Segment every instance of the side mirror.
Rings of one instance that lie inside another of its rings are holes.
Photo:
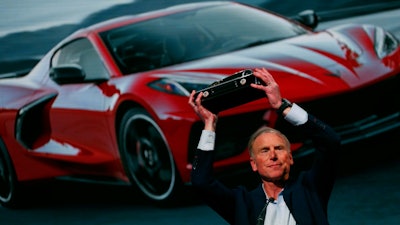
[[[319,21],[319,16],[312,10],[306,10],[299,13],[298,14],[294,19],[304,25],[314,30],[318,25]]]
[[[54,80],[55,82],[59,84],[76,83],[80,83],[84,82],[86,76],[84,72],[80,66],[76,64],[66,64],[68,65],[63,65],[51,68],[50,75],[49,73],[50,78]]]

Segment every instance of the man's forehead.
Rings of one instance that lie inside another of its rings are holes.
[[[279,145],[284,144],[285,142],[284,138],[280,135],[276,133],[262,133],[255,139],[254,143],[267,143]]]

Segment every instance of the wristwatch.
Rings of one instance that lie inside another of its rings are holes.
[[[282,98],[282,103],[281,105],[277,110],[278,115],[282,115],[284,110],[289,107],[292,107],[292,103],[288,100],[284,98]]]

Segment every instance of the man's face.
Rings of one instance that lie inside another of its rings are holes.
[[[253,155],[250,159],[250,161],[253,171],[258,172],[263,180],[270,181],[278,181],[287,180],[289,177],[290,168],[293,163],[293,160],[291,152],[289,148],[286,144],[283,138],[277,134],[273,133],[263,133],[254,140],[253,147]]]

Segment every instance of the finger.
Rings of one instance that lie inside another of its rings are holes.
[[[193,89],[191,93],[190,93],[188,102],[191,106],[193,103],[193,99],[195,92]]]
[[[274,87],[277,85],[271,73],[265,68],[262,68],[258,70],[258,77],[264,81],[265,85],[265,86],[269,86]]]
[[[268,80],[267,83],[271,83],[269,84],[275,83],[274,77],[272,75],[266,68],[262,68],[263,72],[264,72],[265,76],[267,79]]]
[[[195,96],[196,92],[193,90],[189,97],[189,103],[192,107],[195,111],[196,109],[196,104],[195,100],[196,102]]]
[[[252,83],[251,84],[250,83],[251,87],[264,91],[265,91],[265,86]]]
[[[265,75],[265,71],[264,71],[260,69],[256,69],[254,72],[254,75],[258,78],[262,80],[265,85],[261,84],[262,85],[256,84],[251,84],[251,86],[255,87],[255,88],[264,90],[265,86],[267,86],[271,85],[271,82],[270,81],[266,79]]]
[[[260,79],[266,84],[270,83],[270,82],[267,76],[268,72],[263,68],[261,69],[255,69],[254,73],[253,73],[256,77]]]
[[[203,95],[203,92],[200,92],[195,100],[196,105],[201,106],[201,99]]]

